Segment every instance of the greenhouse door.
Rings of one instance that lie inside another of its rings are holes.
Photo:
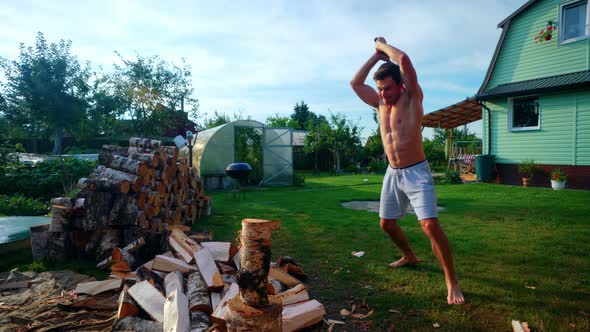
[[[260,185],[291,185],[293,176],[292,128],[263,128],[263,177]]]

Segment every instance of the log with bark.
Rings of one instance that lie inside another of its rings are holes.
[[[99,153],[98,160],[99,164],[106,165],[108,165],[112,159],[116,156],[120,156],[127,157],[128,153],[127,148],[118,146],[116,145],[103,145],[100,150]]]
[[[114,156],[109,162],[106,166],[112,169],[118,170],[127,173],[143,177],[147,175],[149,170],[149,166],[145,163],[134,159],[121,156]]]
[[[119,305],[117,313],[117,318],[120,319],[124,318],[128,316],[136,317],[139,313],[139,309],[137,304],[129,294],[128,292],[129,286],[125,285],[119,296]]]
[[[135,147],[147,149],[154,149],[154,150],[159,148],[162,146],[162,142],[159,140],[154,140],[147,138],[131,137],[129,140],[129,146],[131,147]]]
[[[142,319],[137,317],[133,317],[129,316],[115,322],[113,326],[113,331],[131,331],[154,332],[163,332],[163,324],[156,322]]]
[[[210,298],[207,285],[200,272],[199,271],[189,274],[187,285],[187,294],[189,301],[189,307],[190,311],[201,311],[206,313],[211,314],[213,310],[211,305]]]

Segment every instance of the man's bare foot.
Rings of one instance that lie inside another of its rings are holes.
[[[454,284],[449,287],[448,285],[448,294],[447,298],[448,304],[464,304],[465,302],[464,297],[458,285],[459,284]]]
[[[397,268],[401,267],[405,265],[415,265],[420,262],[422,262],[422,260],[415,257],[406,258],[404,255],[402,258],[397,261],[393,262],[389,264],[390,267]]]

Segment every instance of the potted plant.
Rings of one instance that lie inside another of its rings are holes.
[[[551,185],[554,190],[560,190],[565,188],[566,180],[568,175],[559,168],[551,170]]]
[[[552,34],[557,28],[556,24],[552,21],[548,21],[546,28],[542,29],[539,33],[534,39],[535,39],[535,43],[541,43],[545,41],[548,41],[552,39]]]
[[[524,187],[528,187],[531,182],[531,178],[532,178],[536,169],[536,164],[535,166],[534,160],[530,159],[531,160],[524,160],[518,164],[518,172],[522,177],[523,185]]]

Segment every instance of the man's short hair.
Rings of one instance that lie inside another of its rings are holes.
[[[394,81],[399,85],[401,82],[401,75],[400,68],[398,65],[391,62],[386,62],[380,66],[374,74],[373,78],[376,82],[378,80],[382,80],[390,76],[391,76]]]

